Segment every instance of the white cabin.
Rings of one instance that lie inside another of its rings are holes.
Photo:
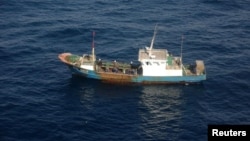
[[[180,57],[174,57],[170,55],[166,49],[154,49],[152,48],[150,49],[146,47],[145,49],[141,49],[139,50],[138,61],[140,61],[142,65],[143,71],[143,76],[182,76],[183,74],[181,59]]]

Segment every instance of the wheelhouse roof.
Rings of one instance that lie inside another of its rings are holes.
[[[140,49],[139,51],[139,55],[138,60],[140,61],[146,59],[162,60],[166,60],[168,55],[168,53],[166,49],[152,49],[151,52],[151,57],[149,51],[148,49],[148,51],[145,49]]]

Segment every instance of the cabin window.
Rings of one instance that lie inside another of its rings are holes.
[[[151,63],[150,62],[146,62],[146,65],[151,65]]]
[[[158,66],[161,65],[157,62],[153,62],[153,64]]]

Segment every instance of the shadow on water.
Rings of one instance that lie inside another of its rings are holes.
[[[182,85],[119,85],[103,83],[95,80],[72,76],[69,85],[70,95],[78,96],[77,97],[81,104],[82,118],[86,130],[86,134],[90,136],[97,132],[103,136],[110,136],[110,134],[114,133],[114,128],[116,129],[116,133],[127,137],[127,139],[135,139],[139,140],[152,139],[163,140],[167,139],[174,140],[178,140],[183,127],[182,128],[183,120],[187,115],[182,114],[189,114],[183,110],[186,108],[192,108],[192,106],[185,105],[194,102],[188,98],[196,96],[191,92],[203,91],[203,86],[201,85],[188,86]]]

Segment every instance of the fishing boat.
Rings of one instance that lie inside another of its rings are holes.
[[[182,52],[180,56],[174,56],[165,49],[156,49],[153,47],[157,29],[155,26],[153,37],[150,46],[145,48],[139,49],[138,56],[138,60],[134,62],[129,62],[125,63],[114,60],[115,61],[104,61],[100,59],[96,59],[94,44],[94,38],[95,34],[93,31],[92,53],[88,54],[78,55],[70,53],[62,53],[58,56],[61,61],[67,65],[73,74],[79,75],[87,78],[100,80],[104,82],[121,83],[131,83],[154,84],[158,84],[181,83],[187,84],[192,83],[199,83],[206,80],[206,72],[204,62],[203,60],[195,60],[194,63],[185,65],[182,62]],[[182,42],[181,44],[181,53],[182,51]]]

